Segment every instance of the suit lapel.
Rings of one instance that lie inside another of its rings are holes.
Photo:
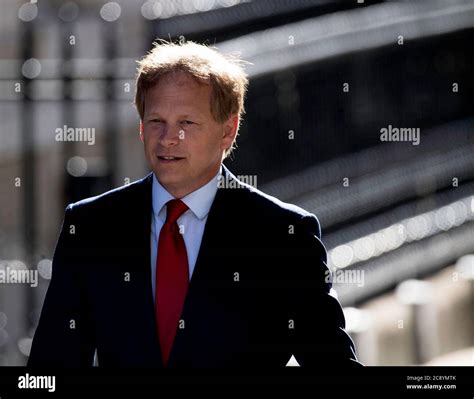
[[[127,236],[133,236],[133,232],[141,232],[131,239],[133,247],[133,251],[137,254],[135,267],[136,271],[134,275],[131,279],[132,292],[128,293],[127,297],[127,301],[131,301],[130,309],[134,309],[137,317],[133,317],[137,324],[134,327],[135,337],[127,337],[127,340],[137,340],[139,349],[132,356],[137,357],[136,363],[159,367],[162,367],[162,361],[161,352],[156,329],[155,314],[151,280],[151,254],[150,241],[152,206],[152,182],[153,174],[151,173],[140,183],[140,189],[130,204],[130,218],[127,224],[128,229]]]
[[[187,294],[182,314],[182,320],[197,323],[204,323],[208,309],[204,308],[208,303],[216,300],[205,297],[209,293],[208,284],[217,281],[223,274],[226,263],[222,251],[226,247],[226,243],[232,240],[224,231],[226,210],[234,209],[232,191],[224,187],[219,187],[208,215],[198,256]],[[186,359],[193,355],[187,352],[188,345],[199,345],[206,346],[202,340],[213,340],[212,334],[199,337],[200,342],[192,342],[198,337],[193,337],[186,333],[186,323],[184,329],[178,329],[169,360],[169,367],[180,366],[187,366]],[[223,177],[229,179],[236,179],[223,164]]]

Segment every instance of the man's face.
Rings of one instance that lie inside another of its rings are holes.
[[[186,73],[177,72],[164,75],[155,86],[147,90],[145,97],[145,110],[140,133],[140,137],[144,144],[145,154],[148,162],[160,183],[176,198],[180,198],[194,191],[211,180],[218,171],[222,160],[224,150],[230,147],[237,131],[238,123],[238,116],[233,116],[227,121],[222,124],[215,121],[211,114],[210,106],[211,86],[199,83]]]

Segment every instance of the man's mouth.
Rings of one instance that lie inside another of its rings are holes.
[[[176,162],[185,158],[181,157],[171,156],[158,156],[159,161],[165,163],[169,163]]]

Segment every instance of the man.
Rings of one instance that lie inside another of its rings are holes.
[[[53,261],[53,273],[31,350],[29,365],[91,366],[96,350],[99,366],[109,366],[276,368],[284,368],[292,357],[303,367],[357,365],[352,341],[344,330],[344,318],[339,303],[330,293],[331,285],[327,277],[326,252],[321,240],[320,226],[315,216],[294,205],[284,203],[238,180],[221,162],[233,148],[244,108],[244,97],[248,82],[238,60],[224,57],[211,48],[189,42],[185,44],[158,44],[139,64],[135,102],[141,119],[140,134],[147,160],[153,172],[141,180],[98,196],[68,206]]]

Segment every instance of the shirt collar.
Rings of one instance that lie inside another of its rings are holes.
[[[199,219],[203,219],[209,212],[218,188],[218,181],[219,177],[222,173],[222,165],[221,165],[217,174],[207,183],[196,190],[190,193],[181,199],[195,215]],[[160,217],[164,222],[166,218],[166,203],[174,198],[161,184],[153,172],[152,195],[152,204],[155,217]]]

